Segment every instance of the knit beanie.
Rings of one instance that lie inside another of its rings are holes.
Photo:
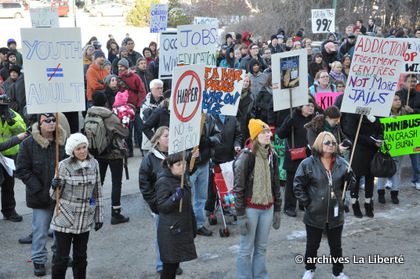
[[[120,54],[125,51],[129,51],[128,50],[125,46],[121,46],[119,50],[119,52]]]
[[[128,101],[128,91],[126,90],[122,92],[118,92],[115,97],[115,101],[114,102],[113,107],[121,106],[122,105],[126,105]]]
[[[12,72],[16,72],[19,76],[21,73],[21,68],[17,65],[10,65],[9,70],[8,69],[9,74]]]
[[[103,53],[101,50],[100,50],[96,50],[94,53],[94,58],[95,60],[100,57],[106,58],[105,57],[104,51]]]
[[[67,139],[65,147],[65,151],[68,156],[73,156],[73,152],[76,147],[80,144],[85,143],[88,147],[88,139],[83,134],[79,133],[74,133],[76,134],[69,135],[71,136]]]
[[[104,79],[104,82],[106,86],[109,86],[110,82],[113,77],[117,78],[117,76],[112,74],[109,74],[111,75],[107,75]]]
[[[118,61],[118,65],[122,65],[124,67],[128,69],[129,67],[129,63],[127,59],[126,58],[122,58]]]
[[[95,106],[101,106],[101,107],[105,106],[107,102],[107,98],[104,92],[100,91],[94,91],[92,95],[92,104]]]
[[[269,126],[266,123],[259,119],[250,119],[248,126],[250,136],[253,141],[254,141],[261,132],[265,130],[270,130]]]

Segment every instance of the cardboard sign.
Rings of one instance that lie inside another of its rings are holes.
[[[205,82],[205,86],[203,94],[203,112],[234,116],[236,116],[239,105],[240,97],[242,90],[243,82],[246,73],[245,70],[220,67],[206,67],[204,76]]]
[[[335,32],[335,9],[313,9],[311,10],[312,16],[312,33],[326,33]]]
[[[176,67],[173,72],[172,94],[170,100],[170,118],[169,141],[169,154],[180,152],[199,145],[200,139],[200,124],[202,109],[202,104],[204,85],[204,66],[200,65],[189,65],[187,66]]]
[[[358,36],[353,55],[349,76],[347,82],[342,104],[341,111],[352,113],[388,117],[390,112],[399,77],[403,67],[403,59],[408,47],[408,42],[399,39],[391,38],[382,38],[363,36]]]
[[[339,95],[344,94],[341,92],[317,92],[315,96],[316,103],[324,110],[329,107],[333,105],[336,99]]]
[[[30,9],[30,15],[31,19],[32,27],[36,28],[41,27],[52,27],[57,28],[59,27],[59,23],[58,12],[56,7],[40,7],[42,8],[38,8]]]
[[[150,29],[150,33],[159,33],[166,30],[167,29],[168,17],[168,5],[166,4],[152,4],[151,9]]]
[[[273,101],[273,105],[274,111],[290,108],[290,91],[292,95],[292,107],[296,107],[308,104],[308,78],[307,53],[306,49],[302,49],[293,51],[278,53],[272,55],[272,67]]]
[[[219,20],[217,18],[205,17],[194,17],[193,24],[201,24],[214,25],[219,26]]]
[[[85,98],[81,35],[79,28],[57,28],[33,29],[21,28],[23,62],[26,96],[27,108],[28,114],[32,114],[48,112],[58,112],[81,111],[85,110]]]
[[[420,39],[416,38],[411,38],[407,39],[401,39],[408,42],[408,47],[404,55],[404,67],[403,72],[406,73],[419,74],[420,72]]]
[[[172,72],[178,63],[177,60],[177,31],[171,32],[162,32],[160,35],[160,53],[159,58],[159,79],[163,80],[164,79],[172,79]]]
[[[420,114],[415,114],[413,115],[408,115],[396,117],[382,118],[380,120],[384,130],[384,138],[390,153],[392,157],[410,154],[420,153]]]
[[[216,54],[219,40],[218,29],[217,25],[183,25],[178,27],[178,41],[177,48],[178,64],[203,64],[209,66],[216,66]]]

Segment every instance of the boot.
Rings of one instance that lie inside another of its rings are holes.
[[[121,214],[121,206],[112,206],[112,211],[111,224],[113,225],[127,222],[129,221],[129,217],[126,217]]]
[[[366,216],[371,218],[375,217],[374,216],[373,210],[374,212],[373,205],[373,200],[369,199],[366,199],[365,202],[364,207],[365,205]]]
[[[393,204],[399,204],[399,202],[398,195],[399,191],[391,191],[391,199]]]
[[[381,189],[383,190],[378,190],[378,202],[384,204],[386,203],[385,198],[385,190]]]
[[[361,213],[360,205],[357,199],[352,205],[354,216],[358,218],[362,218],[363,216],[362,211]]]

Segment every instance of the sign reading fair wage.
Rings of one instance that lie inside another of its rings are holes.
[[[57,28],[35,29],[25,29],[21,29],[23,62],[27,109],[28,114],[34,114],[48,112],[58,112],[81,111],[85,110],[85,99],[83,69],[82,54],[81,33],[79,28]]]
[[[399,39],[389,38],[391,39],[363,36],[358,36],[354,51],[349,75],[343,99],[341,110],[343,112],[387,117],[389,115],[400,74],[403,69],[404,55],[408,48],[408,42]]]
[[[187,66],[175,67],[173,74],[172,93],[170,99],[170,103],[169,107],[170,111],[169,148],[169,154],[180,152],[199,145],[200,139],[200,124],[202,109],[202,105],[204,85],[204,65],[185,65]]]

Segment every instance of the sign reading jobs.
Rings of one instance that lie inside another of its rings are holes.
[[[202,108],[202,94],[204,87],[204,65],[190,65],[186,66],[176,67],[173,72],[173,80],[178,82],[172,83],[172,91],[170,103],[170,125],[171,129],[169,131],[169,154],[171,154],[186,150],[195,146],[199,145],[200,137],[200,124]]]
[[[358,36],[354,52],[349,75],[343,99],[341,110],[343,112],[380,116],[387,117],[390,112],[393,100],[394,94],[397,88],[397,84],[400,74],[403,69],[404,56],[408,47],[408,42],[403,40],[378,38],[363,36]]]
[[[47,112],[57,112],[80,111],[85,110],[84,78],[83,73],[81,34],[79,28],[48,28],[46,29],[21,29],[23,62],[26,96],[27,108],[28,114],[33,114]]]

